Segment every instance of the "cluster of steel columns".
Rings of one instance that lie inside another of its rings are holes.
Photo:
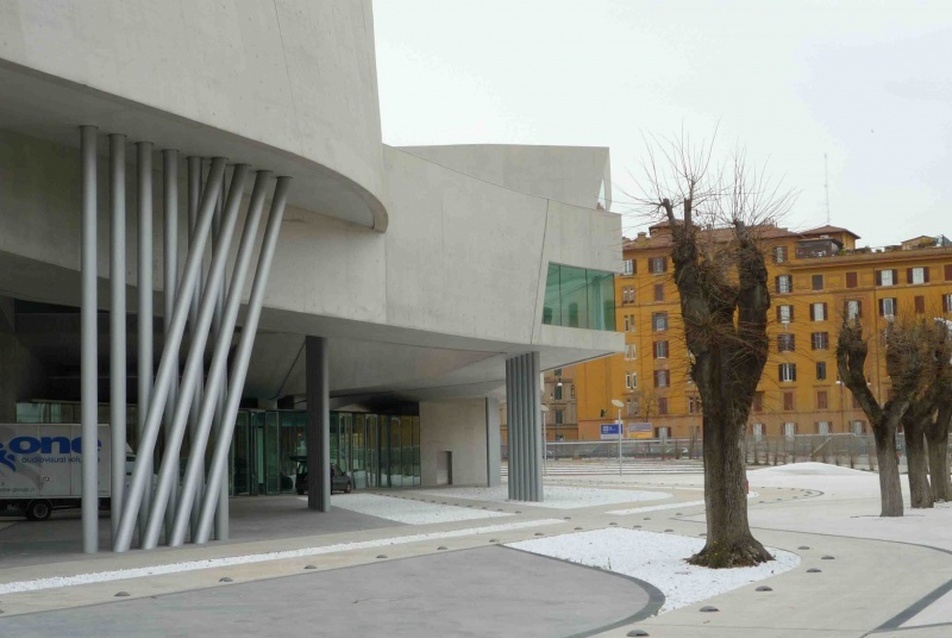
[[[542,466],[541,462],[543,446],[541,434],[540,368],[538,351],[510,358],[506,362],[507,420],[508,425],[509,499],[514,500],[541,502],[543,498]]]
[[[243,293],[250,274],[272,173],[258,170],[240,234],[237,223],[250,168],[235,164],[228,181],[225,158],[213,158],[208,164],[199,157],[187,158],[188,243],[183,267],[179,269],[178,151],[163,149],[164,281],[164,344],[154,376],[152,287],[153,197],[152,143],[137,142],[138,406],[136,463],[126,490],[126,304],[125,293],[126,181],[125,136],[109,135],[110,230],[110,305],[111,497],[114,552],[129,550],[137,527],[141,548],[156,548],[163,531],[168,545],[182,545],[190,535],[192,542],[206,543],[214,531],[218,539],[228,538],[227,461],[237,413],[291,178],[278,176],[260,248],[246,314],[230,370],[226,370]],[[97,128],[81,126],[82,190],[82,441],[98,440],[97,231]],[[97,445],[82,445],[82,511],[84,552],[98,551]],[[180,488],[179,458],[186,432],[189,436],[188,460]],[[227,273],[232,240],[241,235],[230,277]],[[206,451],[212,449],[210,466],[205,468]],[[161,446],[156,477],[153,461]],[[206,351],[211,353],[210,366],[205,370]]]

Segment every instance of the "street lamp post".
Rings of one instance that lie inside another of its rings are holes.
[[[625,404],[621,401],[613,398],[610,403],[618,409],[617,427],[618,425],[618,453],[619,475],[623,474],[622,458],[623,422],[621,416],[621,409]]]
[[[543,475],[545,475],[547,471],[547,437],[546,414],[550,411],[547,405],[541,405],[542,417],[542,431],[543,453]]]

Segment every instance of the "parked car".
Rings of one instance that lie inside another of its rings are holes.
[[[350,493],[353,489],[353,482],[352,478],[342,471],[338,465],[332,464],[330,469],[331,487],[331,492],[337,492]],[[308,489],[308,462],[306,456],[291,456],[290,459],[297,463],[295,482],[296,491],[300,495],[306,494]]]

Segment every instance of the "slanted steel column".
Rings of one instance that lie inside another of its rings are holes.
[[[109,136],[110,146],[110,218],[110,413],[111,435],[111,465],[110,500],[112,535],[115,540],[121,514],[125,483],[127,392],[126,255],[126,240],[125,135],[113,134]]]
[[[229,378],[230,384],[221,434],[216,442],[205,492],[202,502],[198,527],[194,542],[206,544],[211,534],[214,514],[219,498],[219,492],[227,470],[228,453],[230,448],[238,408],[243,390],[263,300],[287,199],[287,193],[291,178],[283,176],[278,178],[272,202],[270,215],[258,260],[258,265],[248,305],[248,310]]]
[[[163,307],[164,331],[166,338],[170,334],[176,296],[178,273],[178,151],[166,148],[163,152],[164,235],[163,247],[164,251]],[[166,407],[163,427],[166,441],[172,428],[171,418],[176,402],[179,375],[175,373],[171,382]],[[169,512],[173,511],[178,499],[178,481],[172,485],[169,495]],[[169,514],[166,521],[166,538],[171,534],[172,518]],[[174,473],[178,474],[178,456],[170,461],[175,465]]]
[[[509,443],[509,499],[542,502],[543,494],[541,463],[542,450],[540,433],[541,413],[539,377],[539,356],[537,352],[517,356],[507,360],[506,374],[507,396],[507,412]]]
[[[202,179],[203,163],[201,158],[189,158],[189,237],[194,234],[197,222],[199,196],[198,191]],[[188,318],[190,340],[195,338],[199,307],[201,301],[204,284],[204,254],[202,260],[203,265],[199,272],[199,278],[192,297]],[[192,392],[192,405],[188,415],[190,438],[196,427],[195,420],[200,409],[203,390],[203,380],[200,375],[194,382],[196,386]],[[192,513],[191,522],[191,529],[194,536],[198,513],[196,508]],[[221,193],[220,188],[215,195],[215,214],[219,209]],[[212,223],[213,238],[215,233],[215,215],[213,212]],[[201,481],[197,489],[201,490]],[[224,185],[224,175],[221,183]],[[193,190],[195,194],[192,198]]]
[[[307,415],[306,436],[308,467],[308,509],[324,512],[330,511],[331,489],[330,473],[329,406],[329,388],[328,341],[326,337],[306,336],[305,341]]]
[[[137,193],[138,223],[138,329],[138,394],[137,465],[142,465],[147,468],[148,475],[152,475],[153,459],[152,451],[145,455],[141,449],[144,429],[145,410],[149,403],[153,381],[153,211],[152,164],[152,143],[139,141],[136,145],[137,155],[138,188]],[[150,484],[143,495],[143,505],[147,509],[151,501],[152,492]],[[140,522],[140,536],[145,522],[143,518]]]
[[[173,316],[171,333],[167,336],[145,419],[143,435],[138,452],[140,457],[152,458],[159,428],[172,377],[178,367],[178,351],[182,340],[191,297],[199,279],[205,247],[210,228],[216,194],[221,182],[225,165],[225,158],[215,158],[200,208],[195,231],[190,242],[188,255]],[[119,533],[114,546],[114,551],[123,552],[129,549],[136,517],[143,502],[144,493],[151,490],[151,468],[141,462],[137,462],[119,528]]]
[[[256,178],[234,267],[234,272],[222,318],[221,329],[210,364],[209,376],[210,382],[203,400],[198,420],[198,432],[193,442],[200,449],[206,449],[213,418],[218,420],[218,398],[227,390],[224,373],[240,306],[241,297],[246,281],[263,210],[267,186],[271,176],[268,171],[259,171]],[[175,546],[183,544],[189,521],[189,515],[196,500],[195,487],[198,482],[203,464],[194,456],[189,458],[183,483],[182,497],[177,509],[169,544]],[[216,514],[216,539],[227,540],[228,530],[227,519],[223,527],[219,522],[220,515]],[[224,490],[227,498],[227,484],[223,481]],[[216,428],[222,429],[220,422]],[[226,505],[225,516],[228,512]]]
[[[157,545],[172,483],[179,480],[176,464],[171,461],[178,458],[186,428],[192,394],[203,371],[205,349],[218,299],[218,292],[225,276],[228,252],[236,223],[248,167],[240,164],[236,169],[224,214],[214,241],[217,246],[210,266],[197,321],[189,345],[182,385],[172,420],[172,427],[159,473],[155,501],[151,508],[142,546],[146,549],[152,549]],[[198,460],[204,460],[204,446],[195,446],[197,437],[193,431],[192,438],[193,447],[190,452],[189,465]],[[198,486],[197,481],[190,488],[194,490]]]
[[[81,324],[81,377],[82,485],[81,512],[83,535],[83,548],[85,553],[96,553],[98,549],[98,334],[97,277],[97,128],[83,125],[80,129],[81,140],[82,188],[82,240],[81,263],[82,291]]]

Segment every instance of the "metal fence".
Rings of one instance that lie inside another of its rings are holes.
[[[874,439],[871,434],[862,435],[844,433],[783,436],[746,436],[744,443],[747,464],[752,465],[774,465],[810,461],[822,462],[860,469],[876,470],[876,456]],[[700,438],[668,438],[664,439],[578,441],[547,442],[546,457],[549,461],[599,459],[604,460],[619,459],[619,442],[622,460],[693,460],[703,458],[703,444]],[[897,437],[897,452],[902,458],[905,454],[904,436],[900,433]],[[508,460],[508,448],[504,444],[501,449],[503,460]]]

